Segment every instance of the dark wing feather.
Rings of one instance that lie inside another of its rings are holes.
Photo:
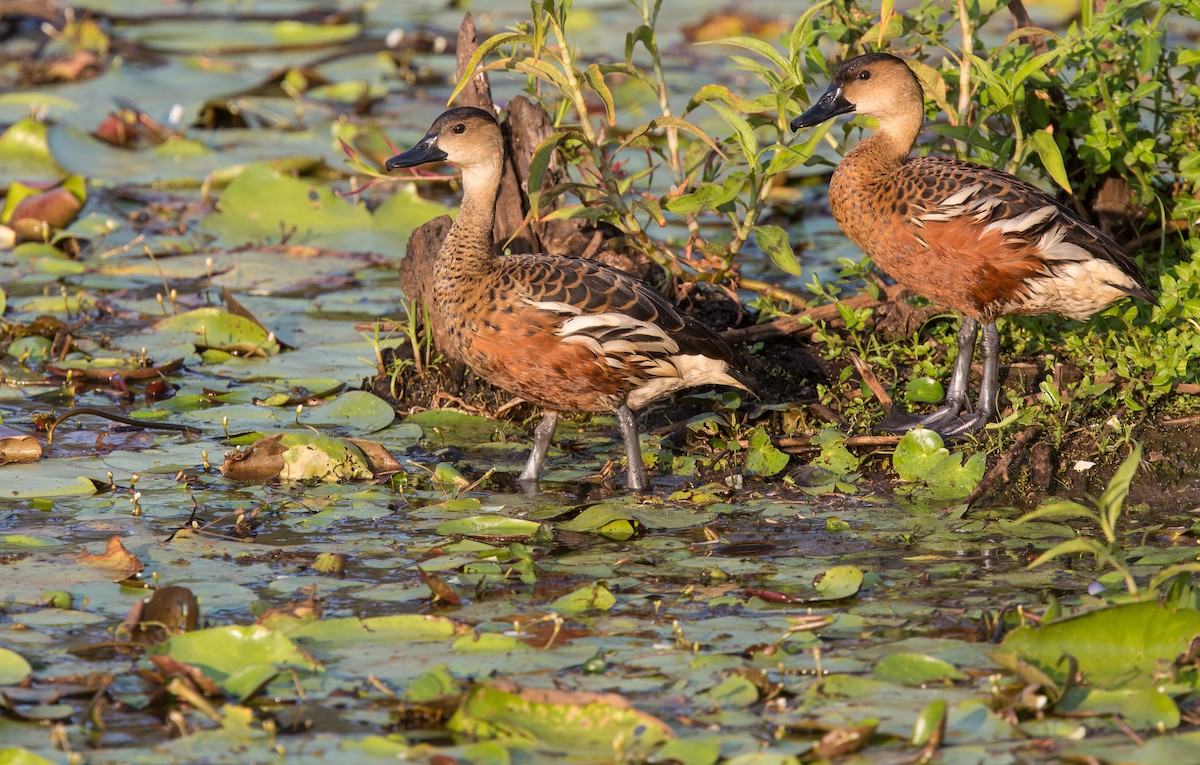
[[[1056,225],[1065,226],[1066,240],[1082,248],[1095,257],[1112,263],[1135,282],[1134,288],[1124,288],[1133,296],[1153,302],[1154,298],[1144,285],[1144,280],[1137,266],[1119,244],[1050,195],[1032,184],[999,170],[947,157],[928,156],[911,158],[902,166],[899,176],[902,196],[918,209],[908,211],[912,219],[934,219],[960,216],[973,218],[984,225],[1018,220],[1050,205],[1058,212],[1026,227],[1018,227],[1007,234],[1035,242],[1050,228]],[[943,204],[946,199],[953,199],[955,204]]]
[[[740,361],[730,346],[711,329],[680,311],[655,289],[621,270],[587,259],[538,254],[505,256],[499,260],[506,280],[522,297],[535,301],[564,303],[579,309],[582,314],[620,313],[657,326],[666,332],[678,344],[681,354],[701,355],[723,361],[729,366],[731,374],[744,382]]]

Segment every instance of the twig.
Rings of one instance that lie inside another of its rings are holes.
[[[47,427],[47,444],[52,443],[55,428],[64,421],[72,417],[83,415],[89,415],[96,416],[126,425],[140,428],[166,430],[182,432],[188,435],[200,435],[200,431],[188,426],[170,423],[165,423],[134,419],[99,409],[88,407],[81,407],[68,410],[51,422]]]
[[[890,413],[894,406],[893,399],[883,387],[869,366],[854,352],[850,350],[849,355],[852,363],[865,384],[880,403],[885,411]]]
[[[788,290],[757,279],[739,277],[738,282],[740,287],[757,292],[762,295],[786,302],[798,310],[804,310],[807,306],[806,299]]]
[[[1017,465],[1024,456],[1029,447],[1041,437],[1042,427],[1034,425],[1023,430],[993,467],[988,471],[980,482],[966,499],[966,504],[970,505],[977,501],[990,492],[1001,480],[1009,482],[1009,470]]]
[[[746,343],[798,334],[805,335],[815,331],[815,323],[822,321],[833,321],[839,319],[840,315],[838,305],[844,305],[852,309],[867,308],[874,308],[894,302],[906,291],[898,285],[892,285],[877,299],[867,294],[859,294],[839,302],[808,307],[802,312],[786,316],[761,324],[743,328],[727,330],[721,334],[727,342],[741,342]],[[802,318],[808,318],[813,323],[801,323]]]

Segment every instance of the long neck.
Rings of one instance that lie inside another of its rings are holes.
[[[874,135],[863,142],[872,144],[870,151],[876,152],[890,162],[900,163],[907,157],[920,131],[924,116],[921,99],[915,99],[880,117],[878,127]]]
[[[461,268],[475,266],[485,268],[494,260],[494,232],[495,205],[502,167],[498,158],[497,162],[465,167],[462,174],[463,196],[460,211],[442,246],[441,258]]]

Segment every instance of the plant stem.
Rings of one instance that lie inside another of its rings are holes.
[[[740,277],[737,282],[739,287],[753,291],[776,300],[787,302],[795,309],[802,310],[807,307],[807,300],[803,297],[786,289],[760,280]]]
[[[971,101],[971,59],[974,49],[973,31],[965,0],[958,0],[957,6],[960,29],[962,37],[963,54],[961,58],[959,70],[958,118],[959,124],[967,124]],[[960,156],[965,156],[967,149],[965,141],[956,140],[956,149]]]

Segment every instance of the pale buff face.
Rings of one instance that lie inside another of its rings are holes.
[[[901,60],[889,58],[876,60],[867,60],[863,57],[848,62],[835,73],[835,81],[842,85],[844,98],[855,106],[854,112],[873,117],[883,121],[902,116],[915,108],[923,109],[923,95],[920,85],[912,71]]]
[[[447,156],[445,161],[466,170],[476,167],[495,164],[498,158],[502,158],[504,151],[502,135],[496,122],[489,117],[474,113],[462,113],[467,110],[453,110],[442,115],[431,127],[429,136],[433,137],[436,147]]]

